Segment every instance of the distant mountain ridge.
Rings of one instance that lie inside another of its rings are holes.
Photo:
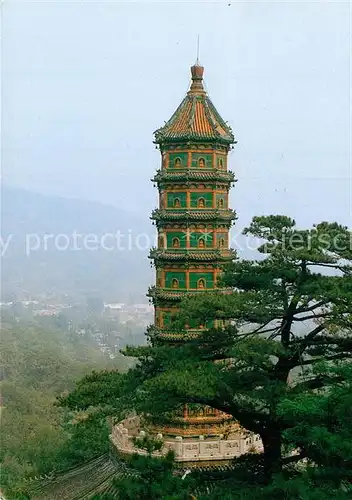
[[[88,201],[66,198],[48,196],[5,185],[1,185],[1,229],[3,262],[2,269],[2,293],[31,296],[48,293],[68,294],[77,297],[82,294],[95,294],[107,300],[123,300],[135,293],[140,300],[152,278],[148,256],[148,248],[154,245],[155,235],[148,217],[140,218],[116,207]]]

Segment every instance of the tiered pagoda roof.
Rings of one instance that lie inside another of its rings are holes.
[[[199,329],[189,330],[181,332],[177,332],[172,330],[167,330],[163,328],[159,328],[152,324],[147,327],[146,333],[149,338],[157,341],[160,340],[165,339],[180,342],[184,342],[188,340],[193,340],[204,334],[204,329]]]
[[[175,210],[162,209],[156,208],[152,213],[151,219],[156,220],[169,220],[176,221],[181,220],[185,221],[218,220],[225,220],[232,221],[236,219],[236,212],[230,208],[220,209],[216,209],[201,210],[181,210],[176,212]]]
[[[233,222],[236,218],[236,214],[234,210],[230,209],[212,209],[200,211],[200,210],[183,210],[178,211],[165,209],[156,209],[152,211],[151,219],[157,221],[180,221],[184,222],[193,221],[211,221],[215,220]]]
[[[195,261],[224,261],[231,260],[236,256],[235,251],[231,249],[227,249],[223,250],[217,249],[201,250],[183,249],[179,251],[153,248],[150,252],[149,257],[150,259],[154,259],[156,261],[184,261],[188,262]]]
[[[213,293],[217,291],[217,289],[197,290],[173,290],[165,289],[159,286],[153,285],[148,288],[147,298],[149,297],[153,303],[161,299],[167,301],[174,301],[178,302],[187,296],[195,296],[208,293],[209,294]],[[226,288],[222,288],[220,293],[231,293],[233,289]]]
[[[210,171],[206,171],[192,170],[188,169],[183,171],[172,171],[158,170],[152,181],[157,183],[162,182],[176,181],[180,182],[181,181],[185,182],[192,181],[212,181],[212,182],[216,181],[228,183],[235,183],[235,176],[233,172],[229,171],[214,170]]]
[[[234,137],[230,127],[222,118],[209,98],[203,86],[203,76],[204,68],[197,63],[191,67],[192,83],[187,94],[177,109],[165,125],[154,132],[155,136],[155,142],[158,144],[173,142],[192,141],[215,141],[229,145],[235,143]]]

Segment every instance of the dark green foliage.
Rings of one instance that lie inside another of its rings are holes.
[[[292,393],[281,404],[278,409],[280,416],[288,425],[284,433],[285,439],[295,444],[306,451],[307,456],[315,463],[320,465],[322,474],[336,486],[341,480],[348,478],[352,480],[352,363],[341,363],[337,366],[331,366],[324,364],[316,367],[315,374],[324,379],[326,383],[323,391],[308,392],[296,394]]]
[[[152,499],[159,500],[175,500],[173,499],[184,500],[189,499],[189,492],[191,487],[191,483],[189,479],[182,480],[179,476],[172,475],[173,467],[173,457],[171,453],[163,459],[156,459],[146,456],[136,455],[131,459],[129,464],[132,469],[138,473],[137,478],[127,478],[121,481],[116,482],[115,486],[118,492],[119,499],[124,500],[134,500],[137,498],[141,500],[148,500]]]
[[[57,462],[57,468],[65,470],[84,462],[109,452],[109,427],[106,419],[91,415],[89,417],[70,425],[67,429],[69,436],[57,454],[56,460]]]
[[[62,404],[72,410],[85,409],[94,404],[99,410],[119,415],[132,409],[160,420],[184,403],[208,405],[232,415],[244,427],[260,435],[264,446],[262,479],[265,483],[254,494],[237,498],[256,498],[260,493],[285,498],[313,498],[317,472],[322,488],[321,499],[332,488],[339,492],[342,481],[352,477],[348,450],[350,416],[345,401],[350,389],[346,371],[352,355],[351,342],[352,312],[351,233],[344,227],[324,222],[308,230],[298,230],[293,220],[283,216],[255,217],[244,233],[251,237],[259,238],[258,249],[264,258],[254,261],[234,261],[225,271],[222,283],[231,293],[208,293],[186,299],[175,325],[179,332],[187,324],[215,319],[224,321],[218,328],[206,332],[201,336],[175,348],[164,346],[155,339],[150,347],[126,349],[126,354],[138,357],[139,363],[125,375],[119,376],[113,373],[94,374],[92,379],[86,378]],[[291,471],[288,479],[280,475],[288,472],[288,462],[299,462],[303,457],[314,465],[312,474]],[[333,483],[331,471],[338,468],[340,472]],[[293,449],[299,449],[298,457],[289,456]],[[309,492],[306,497],[300,493],[300,488]],[[322,362],[327,364],[325,369],[320,368]]]
[[[212,490],[210,494],[200,494],[196,500],[213,500],[217,499],[228,500],[295,500],[328,500],[332,499],[341,500],[347,500],[351,498],[352,490],[346,485],[343,489],[337,488],[332,485],[322,483],[319,478],[312,474],[304,473],[293,477],[289,477],[281,475],[275,476],[271,484],[267,485],[259,485],[255,483],[238,481],[234,480],[225,484],[218,485]]]

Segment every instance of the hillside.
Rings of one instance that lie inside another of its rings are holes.
[[[3,267],[2,280],[3,300],[8,300],[14,295],[17,299],[32,298],[43,293],[56,295],[67,295],[78,301],[85,295],[94,293],[105,300],[126,300],[132,297],[136,301],[144,300],[145,292],[152,279],[152,274],[147,257],[149,247],[153,245],[154,232],[147,215],[140,219],[129,213],[115,207],[87,201],[46,196],[31,192],[3,185],[1,214]]]
[[[33,476],[80,460],[87,455],[90,459],[96,452],[95,447],[101,446],[98,438],[86,444],[86,448],[72,445],[72,430],[65,425],[64,413],[54,405],[57,396],[72,389],[76,381],[93,370],[117,368],[124,369],[128,366],[128,360],[121,355],[112,361],[101,353],[93,341],[87,337],[78,337],[51,324],[46,327],[34,321],[15,321],[5,317],[1,325],[1,363],[2,423],[0,463],[2,471],[1,476],[1,486],[10,491],[28,476]],[[106,428],[102,426],[103,442],[108,444]]]

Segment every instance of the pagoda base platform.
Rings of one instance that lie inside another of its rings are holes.
[[[113,427],[110,437],[111,443],[119,456],[126,457],[136,453],[143,455],[147,455],[146,451],[135,446],[133,440],[138,437],[142,438],[147,435],[163,442],[161,450],[153,453],[153,457],[162,457],[170,450],[174,452],[176,465],[190,468],[199,467],[203,468],[224,466],[236,457],[251,452],[262,452],[262,443],[259,436],[254,435],[243,429],[236,423],[232,422],[204,423],[199,426],[189,425],[190,430],[198,426],[197,433],[203,428],[212,428],[211,434],[202,434],[196,435],[188,430],[182,432],[181,428],[167,427],[163,428],[165,434],[157,431],[162,429],[146,427],[142,429],[141,417],[133,416],[120,422]],[[216,434],[215,429],[224,432]]]

